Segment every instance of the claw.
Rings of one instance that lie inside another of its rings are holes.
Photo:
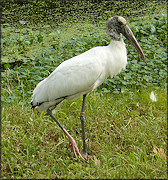
[[[88,159],[88,155],[85,155],[84,157],[86,161],[90,160]]]
[[[72,145],[73,152],[76,158],[78,158],[78,156],[82,158],[82,159],[86,161],[82,156],[80,153],[80,152],[75,141],[72,137],[66,130],[66,129],[63,128],[63,130],[68,137],[70,141],[71,147]]]
[[[70,139],[70,143],[71,143],[74,154],[77,159],[78,157],[78,156],[82,158],[84,160],[85,160],[82,155],[81,155],[76,143],[74,139],[71,137],[72,138],[68,138]]]

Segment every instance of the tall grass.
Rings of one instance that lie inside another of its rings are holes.
[[[10,65],[6,65],[6,69],[2,74],[2,81],[1,100],[2,104],[1,113],[2,120],[1,133],[1,178],[6,179],[46,179],[66,178],[79,179],[84,178],[89,179],[104,178],[127,179],[166,179],[167,158],[166,153],[167,146],[166,143],[167,124],[166,119],[167,114],[166,79],[167,75],[166,60],[167,45],[166,36],[167,38],[166,14],[156,14],[149,15],[139,18],[130,19],[130,26],[144,51],[146,58],[146,65],[142,62],[137,64],[138,57],[135,50],[132,46],[127,45],[128,53],[128,62],[127,69],[117,76],[112,79],[107,79],[103,85],[88,96],[86,106],[86,139],[89,156],[89,163],[84,162],[82,159],[75,158],[71,148],[67,147],[69,143],[67,137],[51,119],[44,113],[35,112],[31,110],[30,101],[33,90],[37,83],[50,74],[58,64],[93,47],[98,46],[107,45],[109,41],[106,35],[105,24],[105,20],[101,19],[101,25],[97,26],[89,23],[63,24],[59,29],[52,29],[52,25],[48,25],[38,29],[38,27],[25,27],[25,21],[21,20],[17,25],[19,28],[13,27],[8,23],[2,24],[2,59],[5,63],[11,60],[23,60],[23,65],[10,70]],[[82,99],[72,101],[65,101],[57,110],[55,114],[60,122],[75,139],[80,150],[82,153],[82,147],[81,128],[79,116],[81,107]],[[150,94],[152,90],[157,96],[158,101],[154,102],[150,99]]]
[[[140,178],[163,179],[167,178],[166,169],[166,129],[167,125],[166,118],[166,89],[162,90],[156,90],[158,101],[153,103],[150,98],[150,91],[130,92],[118,95],[93,92],[87,97],[86,112],[86,138],[90,160],[88,164],[79,159],[75,158],[71,148],[67,148],[68,143],[68,139],[55,123],[48,116],[43,113],[39,113],[31,111],[30,106],[24,107],[18,104],[17,99],[13,105],[7,105],[2,108],[2,156],[1,161],[3,178],[33,178],[37,179],[44,178],[88,178],[125,178],[136,179]],[[63,125],[75,139],[81,152],[82,152],[82,143],[80,121],[79,116],[82,100],[81,98],[73,102],[69,102],[65,101],[56,112],[56,116]]]

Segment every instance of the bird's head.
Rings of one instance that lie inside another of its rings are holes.
[[[135,37],[133,33],[129,27],[126,20],[123,17],[119,16],[116,16],[109,18],[107,22],[107,33],[110,37],[112,39],[118,41],[120,41],[122,37],[121,36],[122,33],[128,40],[132,45],[133,43],[133,45],[140,54],[141,55],[144,62],[145,62],[145,57],[143,52]]]

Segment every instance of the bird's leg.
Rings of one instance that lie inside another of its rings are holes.
[[[86,157],[87,155],[87,151],[85,139],[85,129],[84,125],[85,119],[84,114],[85,114],[84,110],[85,112],[85,103],[86,99],[86,95],[87,94],[83,95],[83,100],[81,112],[80,117],[82,129],[82,133],[83,145],[83,153]]]
[[[55,117],[52,113],[52,112],[48,107],[47,112],[51,117],[58,125],[68,137],[72,146],[75,157],[77,158],[77,154],[78,155],[84,160],[85,160],[80,153],[75,141],[71,135],[67,132],[65,128],[63,128],[63,127]]]

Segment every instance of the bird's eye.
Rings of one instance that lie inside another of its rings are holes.
[[[123,25],[123,22],[119,21],[118,22],[118,23],[120,26]]]

